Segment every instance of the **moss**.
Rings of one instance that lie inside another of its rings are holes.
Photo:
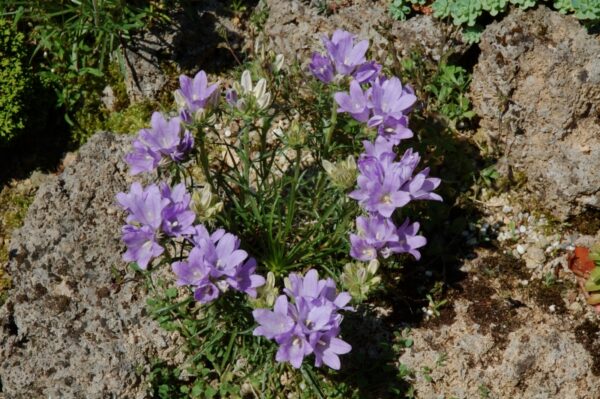
[[[27,116],[25,100],[31,90],[32,84],[32,75],[27,65],[27,50],[23,33],[19,32],[11,21],[0,18],[0,145],[5,145],[25,129],[27,121]]]
[[[149,126],[151,115],[157,108],[157,103],[150,101],[146,101],[134,104],[121,111],[117,112],[111,113],[103,125],[103,130],[110,131],[116,133],[123,133],[127,134],[136,132],[140,129]]]
[[[29,207],[33,201],[35,191],[30,184],[21,183],[19,184],[13,182],[5,187],[0,193],[0,210],[2,210],[0,214],[0,303],[2,303],[4,294],[10,286],[10,279],[7,273],[3,268],[7,263],[9,258],[9,249],[10,237],[13,231],[22,225]]]

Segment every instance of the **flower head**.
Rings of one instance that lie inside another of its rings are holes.
[[[336,30],[330,39],[327,37],[323,37],[322,41],[335,67],[338,74],[345,75],[350,75],[359,66],[366,62],[365,55],[369,45],[368,40],[364,40],[354,44],[354,36],[346,31],[340,30]]]
[[[190,240],[195,245],[189,254],[187,260],[173,263],[172,268],[178,279],[178,285],[190,285],[194,287],[195,293],[195,299],[202,303],[208,303],[216,299],[220,292],[225,292],[230,288],[247,294],[252,297],[256,297],[256,289],[265,283],[265,279],[261,276],[254,273],[256,269],[256,262],[253,258],[249,258],[246,251],[239,249],[240,242],[237,237],[220,229],[210,235],[204,226],[200,225],[194,228],[195,231]]]
[[[338,112],[345,112],[350,114],[355,119],[362,122],[367,122],[370,113],[367,94],[363,92],[357,80],[351,80],[349,93],[341,92],[335,93],[334,97],[339,106]]]
[[[383,251],[388,245],[388,243],[393,243],[398,241],[397,229],[391,219],[384,218],[378,215],[373,215],[369,217],[360,216],[356,220],[358,234],[350,234],[351,248],[350,255],[357,260],[366,261],[370,261],[377,258],[378,253],[383,253],[385,257],[390,254]]]
[[[340,363],[338,355],[348,353],[351,349],[350,345],[338,338],[342,317],[338,312],[343,309],[352,309],[346,307],[351,297],[345,292],[337,294],[335,284],[331,279],[319,280],[316,270],[310,270],[304,277],[296,274],[291,274],[286,282],[285,295],[279,296],[275,302],[273,311],[266,309],[255,309],[252,314],[259,325],[252,334],[275,340],[279,346],[276,356],[277,362],[288,362],[298,369],[306,356],[315,353],[315,366],[325,364],[334,369],[340,369]]]
[[[143,172],[148,172],[155,169],[165,157],[172,161],[179,162],[183,161],[186,154],[192,149],[194,142],[192,135],[188,130],[184,130],[182,135],[181,118],[177,117],[166,119],[159,111],[152,114],[151,123],[151,128],[147,129],[142,129],[133,143],[133,151],[125,156],[125,161],[130,165],[131,169],[130,173],[133,175]]]
[[[180,89],[176,90],[174,94],[177,105],[187,114],[195,117],[199,114],[201,114],[206,110],[215,106],[218,100],[218,84],[209,85],[206,73],[200,70],[193,79],[185,75],[181,75],[179,79],[180,85]]]
[[[397,234],[399,238],[396,243],[390,243],[389,246],[390,250],[395,253],[409,253],[415,257],[415,259],[419,260],[421,256],[420,252],[417,249],[425,246],[427,242],[426,238],[417,234],[420,226],[418,222],[410,223],[408,217],[403,224],[397,229]]]
[[[140,227],[129,225],[125,225],[122,229],[122,238],[127,247],[127,251],[123,254],[123,260],[130,262],[136,262],[141,269],[145,270],[152,259],[159,256],[164,252],[164,248],[158,244],[157,240],[156,231],[150,227],[145,225]]]
[[[350,198],[357,200],[362,207],[369,212],[375,212],[388,219],[396,209],[405,206],[410,200],[410,195],[400,189],[405,182],[396,163],[385,163],[373,157],[364,157],[358,161],[358,167],[360,174],[357,179],[358,188],[349,194]]]
[[[331,83],[334,78],[334,68],[332,63],[329,57],[323,56],[322,54],[314,52],[312,55],[310,64],[309,65],[309,69],[313,75],[324,83]]]
[[[192,234],[195,232],[193,225],[196,215],[190,208],[191,197],[183,183],[177,185],[171,189],[168,185],[163,183],[161,189],[163,198],[167,199],[169,202],[162,211],[162,217],[163,219],[162,228],[165,233],[170,236],[175,237]]]

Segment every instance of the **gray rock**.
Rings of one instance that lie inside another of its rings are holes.
[[[235,49],[239,49],[243,40],[240,25],[234,23],[224,4],[216,0],[209,0],[174,8],[169,11],[170,22],[159,24],[128,42],[124,55],[127,72],[125,82],[127,93],[131,102],[138,102],[145,99],[157,99],[164,90],[173,90],[178,85],[176,78],[181,73],[195,74],[200,69],[222,72],[224,68],[233,65],[234,58],[225,47],[223,38],[219,36],[218,30],[222,30],[227,36],[228,43]]]
[[[322,48],[320,40],[323,35],[330,35],[337,29],[345,29],[361,38],[370,40],[370,49],[379,61],[383,61],[391,44],[399,56],[407,56],[416,46],[426,55],[437,61],[451,50],[458,53],[465,51],[467,47],[460,42],[449,26],[438,22],[430,16],[420,15],[405,21],[395,21],[390,17],[387,3],[371,1],[355,1],[350,5],[340,6],[333,14],[328,16],[319,14],[317,8],[297,0],[288,1],[268,0],[265,3],[269,10],[269,15],[264,27],[265,38],[275,52],[282,53],[288,60],[296,59],[303,65],[307,64],[311,53]]]
[[[481,118],[481,128],[501,147],[505,166],[510,165],[522,170],[528,178],[527,187],[545,208],[561,219],[583,212],[587,207],[600,207],[600,107],[600,41],[598,37],[590,35],[574,18],[560,14],[541,6],[534,10],[516,10],[501,21],[490,24],[482,35],[480,59],[474,70],[471,92],[474,107]]]
[[[104,398],[108,397],[147,398],[145,378],[152,358],[161,354],[156,345],[174,347],[172,338],[146,315],[144,282],[135,277],[120,258],[124,249],[119,238],[124,215],[114,204],[115,193],[129,189],[130,179],[126,174],[126,166],[122,159],[131,137],[99,133],[80,149],[73,163],[67,166],[61,175],[48,178],[40,187],[22,228],[13,233],[9,269],[14,285],[7,302],[0,310],[0,377],[3,392],[7,398]],[[115,280],[115,275],[122,275],[122,279]]]
[[[491,335],[482,333],[480,326],[473,322],[468,315],[470,303],[461,299],[454,303],[456,314],[454,323],[437,329],[425,328],[412,329],[411,336],[415,344],[403,354],[398,361],[417,371],[413,385],[419,398],[457,397],[461,399],[482,397],[482,391],[488,390],[490,398],[543,398],[594,399],[600,396],[600,388],[592,371],[593,360],[590,354],[577,340],[564,316],[558,317],[532,305],[519,309],[520,327],[508,334],[504,345],[495,344]],[[429,367],[432,371],[424,373],[424,367]]]

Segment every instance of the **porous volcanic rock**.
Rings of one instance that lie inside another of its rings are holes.
[[[296,59],[303,65],[307,64],[312,52],[322,48],[320,40],[323,35],[330,35],[337,29],[343,29],[355,34],[359,39],[370,39],[370,49],[380,62],[384,60],[390,45],[394,46],[398,55],[406,56],[416,47],[425,55],[437,60],[450,51],[461,52],[467,48],[452,32],[451,27],[435,20],[430,16],[420,15],[405,21],[395,21],[390,16],[387,3],[364,0],[353,0],[340,5],[329,15],[320,14],[318,8],[298,0],[285,1],[267,0],[265,3],[269,11],[269,15],[264,27],[265,40],[276,52],[281,53],[289,60]]]
[[[49,177],[40,187],[22,228],[13,233],[9,266],[14,286],[5,305],[0,310],[0,395],[10,399],[31,398],[147,398],[145,379],[152,358],[174,346],[173,339],[146,314],[144,282],[127,269],[120,257],[124,249],[120,241],[120,229],[124,216],[115,205],[115,193],[129,189],[130,179],[126,173],[127,166],[122,160],[131,138],[98,132],[81,149],[61,175]]]
[[[575,19],[540,6],[532,11],[513,10],[509,16],[488,26],[482,36],[480,60],[475,67],[471,87],[471,94],[474,106],[481,119],[481,128],[502,149],[504,168],[510,166],[522,170],[527,178],[527,187],[545,208],[561,219],[581,213],[588,207],[600,208],[600,103],[600,38],[589,34]]]
[[[557,315],[547,307],[541,307],[517,295],[511,304],[503,295],[515,296],[516,290],[483,298],[484,309],[481,302],[465,297],[452,302],[455,315],[453,323],[434,328],[427,326],[410,330],[414,343],[398,360],[416,372],[413,384],[419,398],[444,398],[451,397],[462,399],[485,397],[494,398],[537,398],[594,399],[599,397],[598,377],[595,373],[597,359],[580,342],[575,331],[582,319],[569,317],[564,313]],[[484,313],[492,314],[495,310],[486,308],[485,301],[503,308],[496,319]],[[557,297],[556,308],[563,309],[564,303]],[[598,338],[589,336],[590,341]]]

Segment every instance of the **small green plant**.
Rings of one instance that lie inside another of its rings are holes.
[[[478,42],[483,28],[478,22],[485,13],[493,17],[506,12],[510,4],[525,9],[533,7],[544,2],[543,0],[418,0],[392,0],[389,9],[392,17],[399,20],[405,20],[412,12],[412,5],[430,5],[436,18],[451,20],[454,25],[462,27],[463,39],[466,43],[473,43]],[[600,3],[596,0],[555,0],[553,4],[556,10],[564,14],[572,14],[584,23],[590,25],[598,24],[600,20]]]
[[[471,78],[467,71],[460,66],[449,64],[443,60],[438,63],[434,63],[425,59],[419,51],[413,51],[408,58],[400,60],[400,67],[402,75],[407,77],[410,81],[415,82],[417,90],[421,91],[427,111],[438,115],[445,120],[451,129],[461,128],[476,115],[467,96]]]
[[[11,20],[0,18],[0,146],[7,144],[25,128],[27,122],[26,99],[32,88],[32,75],[27,64],[27,57],[28,53],[25,43],[25,37],[23,33],[17,31],[16,24]]]
[[[433,98],[433,106],[443,115],[450,120],[452,127],[456,129],[456,125],[473,118],[475,113],[467,96],[468,89],[470,82],[470,76],[465,69],[459,66],[442,63],[439,68],[431,83],[425,86],[425,90],[432,94]]]

